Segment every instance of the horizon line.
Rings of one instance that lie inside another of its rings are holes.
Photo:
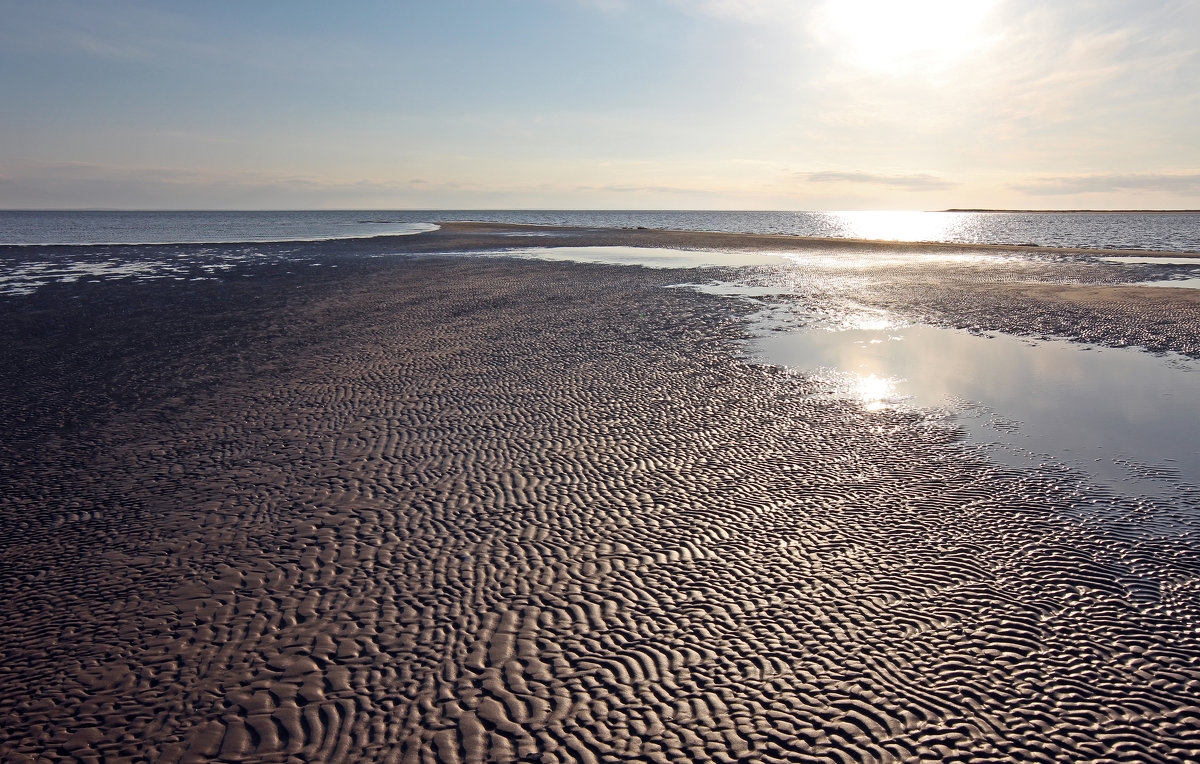
[[[829,214],[855,212],[959,213],[1200,213],[1200,208],[950,208],[931,210],[900,208],[828,209],[748,209],[726,208],[624,208],[592,207],[327,207],[262,208],[181,207],[163,208],[135,207],[0,207],[0,212],[356,212],[440,212],[453,211],[476,212],[600,212],[653,213],[657,212],[802,213]]]

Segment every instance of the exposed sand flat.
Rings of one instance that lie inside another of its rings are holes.
[[[1129,282],[1147,271],[1126,265],[1077,261],[1079,256],[1121,255],[1200,258],[1200,254],[988,245],[935,244],[636,229],[584,229],[487,223],[441,223],[442,230],[404,242],[408,251],[533,247],[604,246],[667,247],[786,253],[798,258],[790,286],[816,303],[850,296],[857,302],[942,324],[982,330],[1060,337],[1116,346],[1140,346],[1156,352],[1173,351],[1200,357],[1200,290],[1148,287]],[[839,260],[837,279],[831,282],[823,268],[805,268],[805,257]],[[905,255],[929,255],[928,263],[906,259]]]
[[[1200,757],[1200,549],[1191,535],[1150,536],[1137,524],[1146,504],[1090,495],[1061,474],[1005,470],[975,458],[948,432],[911,413],[864,413],[854,405],[810,397],[811,382],[736,360],[741,304],[661,285],[705,278],[698,273],[522,261],[424,258],[342,262],[337,270],[244,265],[223,281],[64,285],[0,305],[3,354],[0,529],[0,760],[199,761],[1188,761]],[[1002,263],[890,268],[874,283],[853,281],[858,298],[954,322],[1196,352],[1198,304],[1185,291],[1125,300],[1120,284],[1067,286],[1075,265]],[[450,226],[403,245],[410,252],[513,245],[480,228]],[[598,232],[579,241],[670,246],[657,232]],[[1099,509],[1120,520],[1084,522]]]

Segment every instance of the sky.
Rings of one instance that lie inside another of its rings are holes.
[[[351,2],[252,0],[0,0],[0,208],[253,209],[745,209],[812,210],[987,208],[1056,209],[1200,209],[1200,0],[543,0],[358,0]]]

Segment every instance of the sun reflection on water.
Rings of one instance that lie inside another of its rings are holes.
[[[1024,468],[1058,461],[1122,492],[1136,483],[1139,491],[1158,497],[1173,497],[1200,490],[1200,457],[1195,434],[1200,429],[1195,378],[1200,369],[1190,358],[1174,357],[1169,361],[1137,350],[1101,348],[1060,340],[1037,340],[1000,334],[978,335],[963,330],[917,325],[871,329],[838,329],[840,316],[822,325],[761,332],[750,347],[751,357],[799,371],[814,381],[816,396],[848,402],[886,427],[890,411],[924,410],[950,425],[1003,464]],[[847,325],[864,325],[884,317],[853,304],[845,315]]]
[[[864,410],[873,412],[888,409],[894,407],[896,403],[897,384],[901,380],[891,377],[881,377],[873,373],[868,375],[857,375],[853,383],[852,394],[863,406]]]
[[[866,308],[859,312],[849,313],[843,316],[832,329],[836,331],[856,330],[861,331],[889,331],[901,328],[907,324],[885,311]]]
[[[838,227],[850,238],[876,240],[919,242],[945,240],[952,226],[960,221],[951,213],[938,213],[903,211],[848,211],[833,213]]]

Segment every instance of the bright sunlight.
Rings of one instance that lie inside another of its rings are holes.
[[[817,16],[817,30],[851,62],[865,69],[879,73],[907,74],[943,70],[955,65],[987,43],[985,22],[994,4],[991,0],[964,2],[957,0],[910,0],[901,4],[890,0],[836,0],[825,5]]]

